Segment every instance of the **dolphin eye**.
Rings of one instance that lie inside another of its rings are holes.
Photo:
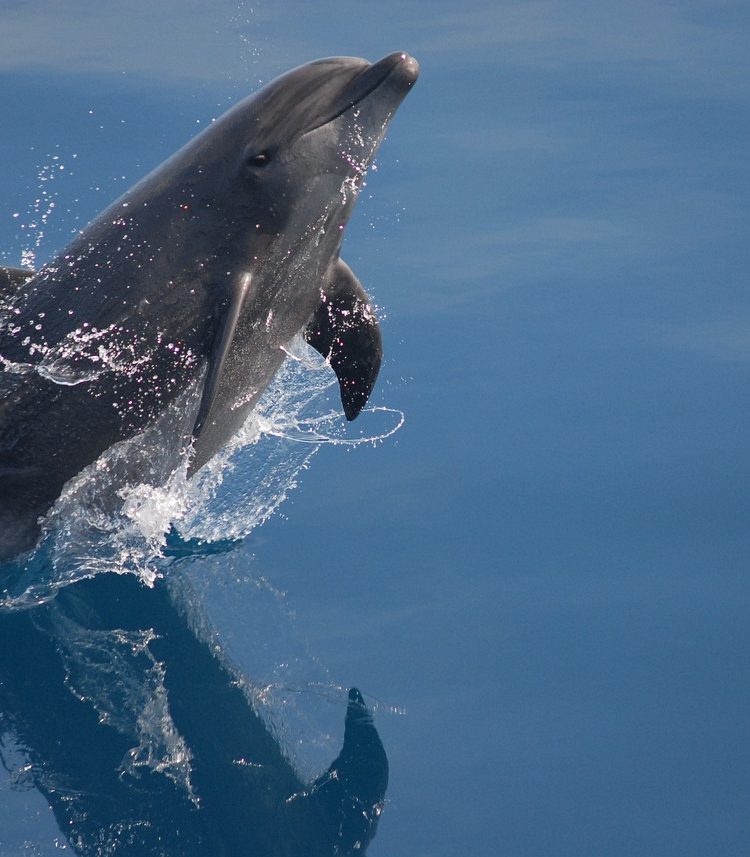
[[[262,167],[270,163],[270,155],[267,151],[257,152],[249,151],[245,157],[245,162],[247,166],[254,167]]]

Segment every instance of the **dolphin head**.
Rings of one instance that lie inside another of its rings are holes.
[[[284,75],[240,106],[243,146],[237,154],[236,168],[239,182],[247,191],[246,202],[258,216],[256,230],[270,233],[287,232],[292,221],[319,235],[332,227],[338,230],[338,242],[364,178],[393,114],[416,80],[418,73],[417,62],[404,53],[394,53],[373,64],[354,58],[331,58],[307,64]]]
[[[304,224],[321,234],[332,227],[340,233],[349,216],[352,205],[393,114],[418,77],[418,63],[406,53],[394,53],[373,64],[359,58],[335,57],[311,62],[286,73],[242,101],[214,123],[180,153],[184,164],[203,178],[194,178],[193,189],[205,199],[209,197],[237,224],[245,223],[253,238],[297,234]]]

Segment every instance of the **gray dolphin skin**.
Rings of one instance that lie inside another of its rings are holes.
[[[374,64],[346,56],[319,60],[290,71],[236,105],[94,219],[67,248],[37,273],[22,269],[0,268],[0,304],[3,308],[0,347],[0,560],[32,547],[39,535],[39,518],[48,511],[67,482],[112,445],[140,433],[171,408],[183,407],[182,422],[172,441],[175,467],[193,439],[190,475],[211,459],[241,426],[285,358],[285,347],[300,332],[330,363],[337,376],[346,418],[354,419],[366,403],[379,370],[382,338],[368,295],[340,255],[343,233],[365,175],[394,113],[418,77],[418,64],[405,53],[394,53]]]

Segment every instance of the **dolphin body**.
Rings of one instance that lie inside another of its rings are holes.
[[[238,430],[285,358],[285,346],[299,333],[329,361],[337,376],[346,418],[354,419],[367,401],[380,367],[381,349],[379,326],[366,292],[340,255],[343,234],[363,179],[395,110],[418,78],[418,65],[412,57],[396,52],[373,64],[348,56],[318,60],[288,72],[236,105],[94,219],[63,252],[37,273],[13,268],[0,269],[0,301],[5,307],[0,344],[0,560],[32,547],[39,534],[39,520],[59,497],[64,484],[114,444],[138,434],[177,403],[183,410],[168,444],[176,466],[193,436],[189,474],[201,468]]]

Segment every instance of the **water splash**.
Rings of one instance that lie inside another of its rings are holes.
[[[25,214],[16,211],[11,215],[17,222],[22,237],[21,262],[22,266],[33,270],[36,266],[37,255],[45,239],[48,227],[56,212],[58,201],[58,191],[56,186],[60,178],[69,174],[63,159],[59,152],[55,154],[48,154],[42,164],[38,165],[36,174],[37,184],[36,193]],[[74,153],[73,158],[78,157]]]
[[[295,487],[322,445],[374,444],[393,435],[403,424],[403,414],[384,407],[366,410],[354,430],[330,404],[329,394],[337,395],[335,376],[326,362],[299,337],[290,345],[286,362],[242,428],[232,441],[191,479],[187,477],[190,447],[179,450],[179,438],[190,436],[191,417],[197,404],[197,390],[188,391],[167,410],[161,420],[138,436],[115,445],[69,482],[43,522],[43,539],[39,550],[4,571],[4,593],[0,599],[0,610],[22,609],[51,599],[62,587],[99,573],[135,573],[148,586],[165,573],[172,559],[168,544],[168,533],[177,532],[182,540],[199,546],[244,539],[276,512]]]
[[[163,774],[183,788],[195,803],[190,776],[190,751],[172,720],[166,690],[164,665],[155,658],[148,645],[156,638],[152,629],[128,631],[120,629],[96,630],[78,623],[66,612],[54,610],[51,615],[51,628],[60,647],[65,669],[65,682],[71,692],[81,701],[90,704],[98,714],[99,722],[112,727],[133,742],[119,768],[121,776],[137,777],[142,768]]]

